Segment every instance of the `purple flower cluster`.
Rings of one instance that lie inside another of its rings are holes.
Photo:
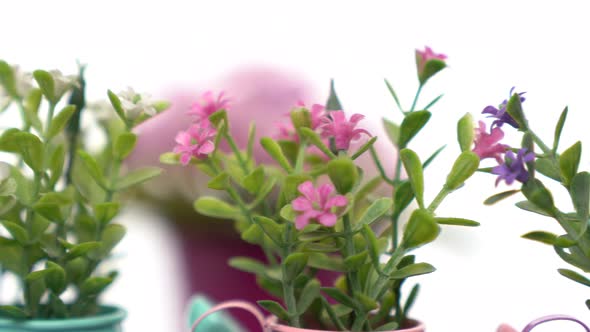
[[[498,107],[490,106],[485,107],[481,114],[490,114],[489,118],[495,119],[491,124],[490,129],[490,133],[487,132],[485,123],[480,121],[475,133],[475,145],[472,151],[478,155],[481,160],[488,158],[493,158],[498,162],[497,166],[492,168],[492,173],[498,175],[496,182],[497,186],[503,179],[508,186],[516,180],[523,183],[529,180],[529,174],[525,166],[526,163],[534,160],[535,156],[533,152],[530,152],[525,148],[520,149],[515,155],[508,145],[500,143],[504,136],[502,125],[506,124],[518,129],[519,127],[517,123],[507,111],[508,100],[504,100]],[[524,92],[518,94],[521,102],[525,102]],[[511,97],[514,92],[514,86],[510,91]]]

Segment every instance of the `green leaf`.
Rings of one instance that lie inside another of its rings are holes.
[[[519,130],[523,131],[527,131],[528,127],[527,121],[523,112],[519,94],[514,93],[508,101],[506,108],[506,112],[513,118],[518,125]]]
[[[124,160],[131,153],[135,147],[137,139],[137,137],[134,133],[130,132],[124,132],[116,138],[115,142],[113,146],[113,153],[116,158],[120,160]]]
[[[2,313],[9,317],[13,318],[14,319],[24,319],[29,317],[30,315],[24,310],[18,307],[14,306],[7,305],[4,305],[0,306],[0,313]]]
[[[402,245],[408,249],[413,249],[434,241],[440,232],[440,227],[431,213],[423,209],[417,209],[412,213],[403,233]]]
[[[432,59],[425,62],[423,69],[419,74],[419,80],[421,85],[424,85],[428,79],[432,77],[437,73],[446,67],[446,63],[444,61],[436,59]]]
[[[39,138],[35,135],[25,132],[21,132],[15,134],[21,154],[25,163],[35,172],[42,172],[43,170],[44,155],[43,144]]]
[[[332,256],[322,253],[314,252],[316,253],[309,253],[309,258],[308,263],[309,267],[319,269],[331,271],[342,272],[346,272],[346,269],[341,258],[340,257]]]
[[[211,189],[218,190],[224,190],[230,187],[230,175],[226,172],[221,172],[207,183],[207,187]]]
[[[228,264],[232,267],[241,271],[252,273],[258,275],[266,275],[267,267],[262,263],[258,261],[248,257],[234,257],[229,260]]]
[[[94,205],[94,213],[96,220],[100,223],[104,225],[109,223],[119,212],[121,207],[119,202],[106,202],[105,203],[101,203]]]
[[[297,304],[297,312],[300,314],[304,314],[311,305],[320,295],[320,282],[316,279],[311,279],[305,286],[301,292]]]
[[[431,112],[422,110],[409,113],[406,115],[400,127],[399,142],[399,149],[404,149],[414,136],[424,127],[431,117]]]
[[[400,157],[402,161],[408,175],[412,189],[417,201],[418,205],[422,208],[424,207],[424,202],[423,198],[424,190],[424,184],[423,171],[421,162],[419,158],[415,152],[409,149],[404,149],[400,151]]]
[[[582,172],[575,175],[572,180],[570,187],[570,195],[578,216],[580,220],[581,224],[581,230],[580,228],[579,239],[585,233],[587,229],[590,216],[590,173],[586,172]]]
[[[330,93],[328,99],[326,103],[326,110],[330,111],[335,110],[341,110],[343,109],[335,90],[334,84],[334,80],[332,79],[331,78],[330,85]]]
[[[12,153],[20,152],[20,146],[17,138],[19,133],[23,133],[19,129],[11,128],[4,131],[0,137],[0,151],[9,152],[14,152]]]
[[[101,238],[101,244],[99,250],[99,254],[98,258],[101,259],[107,257],[116,246],[124,237],[126,233],[126,229],[123,225],[117,224],[110,224],[105,227],[102,233]]]
[[[289,321],[289,316],[286,310],[277,302],[270,300],[260,300],[256,302],[266,310],[270,313],[274,315],[281,320],[285,321]]]
[[[66,269],[67,273],[66,274],[68,279],[76,284],[80,284],[86,278],[89,265],[88,260],[83,257],[79,257],[74,259],[70,260],[66,263]]]
[[[94,298],[113,282],[113,278],[103,277],[90,277],[81,284],[80,289],[80,296],[84,298]]]
[[[284,169],[288,172],[292,172],[292,167],[283,152],[279,144],[274,140],[268,137],[261,138],[260,143],[266,152]],[[306,128],[302,128],[302,131]]]
[[[48,130],[46,140],[54,137],[63,131],[65,127],[69,120],[76,111],[76,106],[72,105],[68,105],[61,110],[52,120],[51,124]]]
[[[544,216],[551,217],[551,214],[550,214],[546,212],[542,209],[533,204],[532,202],[528,201],[521,201],[514,204],[518,207],[523,210],[530,212],[536,213]]]
[[[35,198],[33,193],[34,189],[33,186],[33,182],[29,179],[22,175],[19,169],[15,167],[11,167],[11,177],[15,180],[16,184],[16,190],[15,194],[17,198],[20,203],[26,206],[30,206],[33,202]]]
[[[59,180],[62,175],[65,159],[65,149],[63,144],[59,144],[53,152],[50,157],[49,162],[49,169],[51,173],[50,176],[49,183],[50,187],[54,187]]]
[[[359,292],[355,292],[354,295],[355,300],[360,304],[363,311],[365,312],[369,312],[378,308],[379,306],[377,302],[375,300],[368,296],[364,294]]]
[[[429,157],[424,162],[422,166],[424,170],[446,147],[446,145],[444,145],[439,148]]]
[[[470,151],[463,151],[456,160],[453,166],[451,171],[447,177],[446,183],[446,187],[450,190],[454,190],[458,188],[470,177],[478,170],[480,160],[478,156],[474,153]]]
[[[574,271],[567,269],[558,269],[558,272],[563,276],[569,279],[584,285],[590,287],[590,281],[589,279]]]
[[[84,242],[73,246],[68,252],[67,258],[69,259],[73,259],[77,257],[83,256],[87,254],[91,251],[97,249],[101,247],[101,242],[92,241],[90,242]]]
[[[243,183],[244,188],[249,192],[253,194],[258,193],[260,189],[263,185],[265,176],[264,169],[262,166],[257,167],[257,168],[244,178]]]
[[[15,240],[0,237],[0,266],[2,266],[4,270],[12,271],[13,272],[20,277],[25,277],[28,271],[28,267],[25,263],[23,259],[24,251],[23,246]]]
[[[10,96],[14,97],[18,97],[18,92],[16,87],[15,76],[12,66],[5,61],[0,59],[0,85],[3,86]]]
[[[433,266],[427,263],[415,263],[402,268],[391,273],[390,276],[391,279],[404,279],[415,276],[420,275],[431,273],[437,270]]]
[[[397,147],[398,145],[399,137],[400,133],[400,129],[399,125],[396,124],[391,121],[384,118],[383,119],[383,123],[385,131],[390,141]]]
[[[354,187],[357,183],[359,179],[359,173],[357,168],[353,161],[347,157],[342,157],[340,158],[334,159],[328,162],[327,169],[328,175],[331,181],[334,185],[338,192],[343,195],[349,193]]]
[[[474,141],[474,136],[475,134],[472,115],[470,113],[466,113],[459,121],[457,127],[457,135],[459,144],[462,151],[470,151]]]
[[[388,90],[394,99],[397,105],[400,110],[403,110],[402,106],[396,93],[392,86],[387,79],[384,79],[386,85],[388,89]]]
[[[177,154],[172,152],[168,152],[160,155],[159,160],[162,163],[168,165],[179,165],[180,163],[179,158],[179,154]]]
[[[554,205],[552,195],[543,184],[542,182],[537,179],[533,179],[526,182],[522,187],[522,191],[525,197],[539,209],[552,216],[554,215],[556,209]]]
[[[17,184],[15,180],[11,178],[7,178],[3,180],[0,180],[0,197],[12,196],[16,192]]]
[[[362,252],[345,258],[344,260],[344,264],[347,270],[350,271],[358,271],[365,263],[368,256],[368,252],[366,251],[362,251]]]
[[[97,184],[104,188],[107,188],[106,180],[97,162],[91,155],[86,152],[82,150],[78,150],[78,155],[81,159],[83,164],[91,177],[95,180]]]
[[[509,190],[491,196],[487,198],[484,202],[485,205],[492,205],[519,192],[521,191],[519,190]]]
[[[114,190],[119,191],[128,188],[132,186],[140,184],[158,176],[162,173],[162,169],[157,167],[147,167],[135,170],[130,172],[124,176],[114,185]]]
[[[9,221],[2,221],[1,223],[12,236],[19,243],[24,246],[28,243],[29,239],[27,231],[24,228],[17,224],[13,222]]]
[[[25,121],[33,127],[37,132],[42,133],[43,131],[43,126],[41,121],[38,115],[39,108],[42,100],[42,93],[40,89],[32,89],[29,93],[23,102],[23,108],[25,117]]]
[[[320,136],[314,131],[308,128],[300,128],[299,133],[312,144],[316,146],[318,148],[327,156],[331,159],[333,159],[336,157],[332,151],[326,146]]]
[[[110,90],[108,90],[107,93],[109,99],[114,109],[120,118],[125,122],[127,121],[125,114],[125,112],[123,108],[120,100],[118,96]]]
[[[554,154],[556,152],[558,148],[561,135],[567,116],[568,112],[568,107],[565,107],[560,116],[555,128],[554,141],[552,150]]]
[[[352,160],[355,160],[361,156],[368,150],[371,148],[378,138],[375,136],[373,137],[372,137],[355,152],[351,157]]]
[[[234,219],[240,214],[240,210],[236,207],[229,204],[214,197],[209,197],[205,196],[200,198],[195,201],[194,206],[197,212],[206,216],[208,216],[223,219]]]
[[[346,330],[346,328],[340,319],[338,314],[334,308],[330,304],[326,298],[322,296],[320,299],[321,302],[332,322],[338,329],[342,331]]]
[[[394,197],[394,202],[393,209],[394,207],[393,216],[399,216],[404,209],[410,204],[414,197],[414,193],[412,187],[410,183],[404,180],[395,190]]]
[[[422,109],[427,110],[428,110],[440,100],[444,95],[443,93],[435,98]]]
[[[367,243],[369,256],[370,256],[373,267],[376,271],[380,271],[380,256],[381,254],[379,248],[379,244],[377,239],[373,231],[366,223],[363,227],[363,235]]]
[[[288,281],[294,280],[298,276],[303,272],[307,264],[308,260],[308,255],[304,253],[291,253],[282,263],[285,267],[285,274],[283,277]]]
[[[559,182],[562,181],[559,167],[552,160],[548,158],[540,157],[535,160],[535,169],[540,173],[550,178]]]
[[[409,312],[413,305],[418,294],[420,289],[420,285],[419,284],[415,284],[412,288],[405,303],[403,308],[403,312],[406,314]]]
[[[533,231],[526,234],[522,235],[522,239],[523,238],[543,243],[549,245],[555,245],[557,241],[558,236],[552,233],[543,231]]]
[[[253,220],[264,232],[269,238],[279,246],[282,246],[282,238],[283,228],[273,220],[269,218],[262,216],[254,216]]]
[[[474,227],[480,225],[480,223],[472,220],[460,218],[447,218],[435,217],[435,221],[439,224],[449,225],[464,226]]]
[[[35,70],[33,73],[33,77],[37,82],[43,94],[51,103],[57,103],[55,92],[55,83],[52,76],[49,72],[41,70]]]
[[[358,221],[356,225],[357,230],[366,225],[370,225],[377,220],[391,209],[393,202],[392,198],[383,197],[376,200],[365,210],[363,214]]]
[[[569,148],[563,152],[559,158],[559,162],[560,172],[566,186],[570,185],[571,181],[576,174],[578,169],[581,157],[582,147],[582,143],[579,141],[573,145]]]
[[[46,261],[46,269],[50,271],[50,272],[46,274],[45,279],[46,284],[48,289],[50,289],[54,293],[59,295],[65,290],[66,286],[66,273],[64,269],[59,265],[50,261]]]
[[[339,289],[337,288],[325,287],[321,287],[321,291],[325,293],[330,297],[336,301],[348,307],[355,309],[360,308],[360,304],[355,300],[347,295]]]

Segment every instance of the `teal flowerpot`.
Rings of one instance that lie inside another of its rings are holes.
[[[96,315],[88,317],[65,319],[44,319],[22,320],[16,320],[4,317],[0,314],[0,331],[3,332],[122,332],[122,322],[127,315],[127,312],[121,308],[109,306],[102,306],[100,312]]]

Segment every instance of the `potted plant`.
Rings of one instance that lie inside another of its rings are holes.
[[[213,197],[199,197],[195,202],[195,209],[203,215],[233,220],[243,240],[261,246],[266,256],[265,262],[237,256],[228,263],[235,268],[255,274],[259,285],[281,301],[263,300],[257,303],[273,316],[266,319],[250,304],[239,302],[223,303],[209,311],[194,324],[193,330],[207,314],[219,310],[234,307],[252,311],[269,331],[387,331],[424,331],[424,324],[407,317],[418,292],[418,286],[414,286],[403,303],[402,286],[408,278],[435,271],[431,264],[416,261],[413,250],[435,240],[439,233],[441,224],[476,226],[477,222],[465,219],[436,216],[436,209],[449,194],[460,187],[478,169],[479,157],[469,149],[474,135],[470,115],[460,119],[458,127],[461,151],[437,196],[429,203],[424,198],[424,168],[428,166],[441,149],[422,162],[416,152],[408,148],[408,144],[430,120],[429,109],[438,98],[421,110],[416,108],[420,92],[427,81],[446,66],[444,58],[428,49],[416,53],[419,87],[410,109],[403,109],[391,85],[389,89],[404,116],[400,125],[386,120],[387,131],[400,156],[394,178],[388,177],[372,147],[377,138],[360,126],[363,115],[344,113],[332,86],[331,94],[325,107],[321,105],[306,106],[301,104],[291,110],[289,121],[278,125],[276,137],[263,137],[259,143],[276,164],[258,163],[252,153],[255,142],[256,124],[252,124],[246,149],[241,151],[229,130],[228,111],[223,109],[200,109],[194,113],[194,123],[186,130],[177,134],[175,150],[160,157],[163,163],[195,166],[211,176],[209,188],[226,192],[226,200]],[[370,153],[380,169],[380,175],[367,180],[362,167],[357,166],[357,157]],[[338,280],[329,284],[322,283],[316,276],[321,271],[337,272]],[[409,206],[413,208],[404,230],[400,231],[400,216]],[[373,190],[380,184],[388,184],[392,191],[384,196]],[[224,142],[232,149],[227,154],[217,147]],[[384,217],[389,220],[387,229],[378,227]],[[402,165],[408,178],[401,178]],[[409,205],[414,199],[418,206]]]
[[[123,206],[121,194],[128,188],[157,176],[161,171],[157,168],[146,168],[127,172],[122,164],[134,147],[137,136],[131,131],[135,125],[166,108],[166,103],[149,101],[146,96],[137,94],[130,89],[118,95],[108,91],[112,109],[101,109],[100,124],[106,136],[106,144],[96,153],[90,152],[89,143],[81,123],[85,115],[85,82],[83,78],[84,66],[80,66],[80,74],[76,76],[64,76],[58,71],[37,70],[32,73],[26,73],[0,60],[0,102],[3,112],[20,111],[21,121],[20,128],[0,128],[0,150],[2,154],[0,189],[0,221],[2,232],[0,239],[0,266],[3,272],[16,275],[22,289],[18,300],[0,305],[0,330],[19,331],[119,331],[127,312],[119,307],[102,305],[99,300],[100,294],[117,278],[117,271],[106,271],[102,265],[125,234],[125,227],[113,221]],[[113,108],[118,116],[106,116]]]
[[[482,112],[493,119],[488,133],[485,123],[481,120],[477,130],[474,150],[482,159],[489,158],[495,161],[496,166],[480,169],[497,176],[496,184],[503,180],[509,185],[518,183],[520,188],[497,193],[486,200],[484,204],[491,205],[513,195],[522,193],[525,199],[516,203],[516,207],[540,216],[553,219],[563,228],[564,234],[554,234],[546,231],[536,230],[523,235],[523,238],[540,242],[552,246],[559,257],[578,271],[567,268],[561,268],[557,271],[566,278],[586,286],[590,286],[590,280],[582,274],[590,271],[590,233],[587,232],[590,212],[590,173],[579,169],[582,150],[582,142],[578,141],[568,148],[562,148],[559,143],[568,113],[567,107],[563,110],[555,126],[552,143],[548,143],[543,137],[536,132],[526,118],[522,105],[525,100],[524,93],[514,93],[514,88],[510,91],[511,97],[497,106],[487,106]],[[558,207],[553,199],[552,190],[565,190],[571,202],[571,207],[565,206]],[[504,129],[522,132],[521,144],[507,144],[503,141]],[[548,319],[542,319],[536,322],[541,323],[561,316],[549,316]],[[590,309],[590,299],[585,303]]]

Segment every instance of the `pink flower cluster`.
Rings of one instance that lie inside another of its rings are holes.
[[[341,150],[348,150],[351,143],[360,139],[363,134],[371,136],[368,130],[356,128],[357,124],[365,117],[360,114],[353,114],[348,121],[344,112],[341,110],[327,112],[324,106],[315,103],[310,109],[311,121],[311,129],[319,131],[319,133],[328,145],[331,139],[334,139],[336,149]],[[279,131],[275,138],[283,140],[287,140],[299,142],[299,138],[292,123],[277,123],[276,125]],[[298,103],[297,107],[305,107],[304,103]]]
[[[338,218],[332,209],[335,207],[343,207],[347,205],[348,201],[346,197],[342,195],[332,195],[336,188],[331,184],[324,184],[316,189],[311,181],[306,181],[298,186],[298,190],[302,195],[292,201],[292,209],[300,213],[295,220],[295,227],[300,230],[307,226],[311,221],[315,221],[327,227],[331,227],[335,225]]]
[[[195,120],[187,130],[179,132],[176,136],[175,141],[177,143],[172,152],[180,154],[180,162],[185,166],[189,164],[192,158],[203,159],[207,158],[209,154],[214,151],[214,141],[217,131],[210,122],[208,118],[211,114],[223,109],[228,109],[229,101],[222,92],[215,98],[213,92],[207,91],[201,95],[201,97],[191,108],[187,114],[195,116]]]

